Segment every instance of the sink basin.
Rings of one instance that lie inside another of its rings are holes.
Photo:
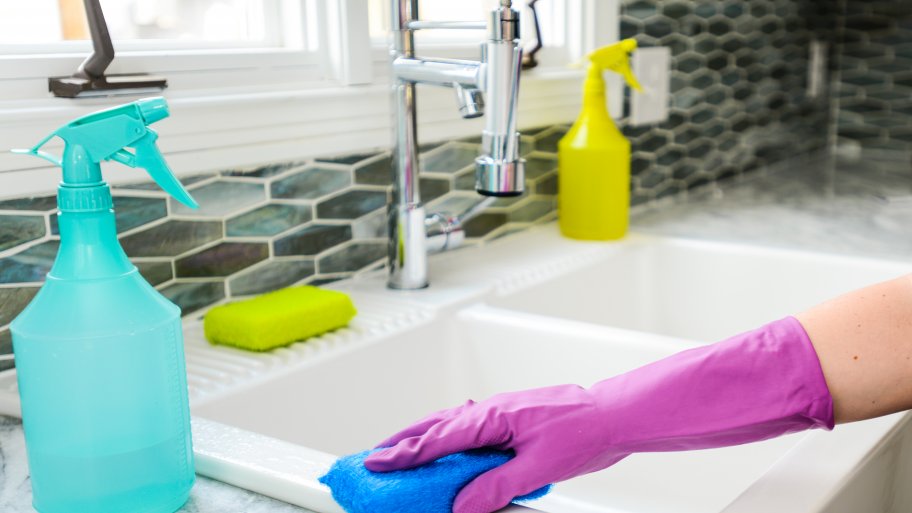
[[[698,340],[715,341],[805,309],[842,293],[910,272],[910,264],[693,240],[634,236],[612,254],[560,272],[531,286],[507,287],[488,302],[499,307],[599,324]]]
[[[363,450],[428,412],[460,404],[468,398],[481,399],[499,392],[563,383],[590,384],[694,345],[686,342],[569,322],[564,322],[480,305],[470,307],[391,339],[326,360],[228,396],[196,406],[194,415],[333,454],[346,454]],[[635,455],[608,470],[558,485],[552,494],[534,507],[557,512],[701,512],[721,511],[807,435],[795,435],[757,444],[702,452]]]
[[[563,240],[551,225],[482,246],[432,258],[433,287],[418,292],[387,291],[382,272],[331,285],[350,294],[360,312],[348,328],[264,354],[208,345],[198,322],[187,321],[185,339],[197,472],[324,513],[343,513],[317,479],[338,456],[362,450],[428,412],[501,392],[562,383],[587,385],[691,347],[714,341],[802,309],[844,291],[909,272],[912,266],[902,263],[678,239],[636,236],[608,245]],[[524,507],[512,506],[509,511],[537,510],[553,513],[837,513],[912,510],[912,494],[905,493],[903,483],[912,478],[912,433],[909,414],[899,414],[825,431],[802,433],[755,444],[697,452],[632,455],[612,468],[558,484],[553,493]],[[18,414],[14,372],[0,374],[0,413]]]

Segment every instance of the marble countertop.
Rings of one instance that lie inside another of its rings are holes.
[[[7,513],[33,513],[31,488],[28,476],[24,438],[20,420],[0,415],[0,511]],[[183,513],[313,513],[307,510],[245,490],[200,476],[197,476],[189,501],[179,511]]]
[[[631,229],[643,233],[745,243],[865,257],[906,260],[912,259],[912,163],[867,161],[839,162],[824,158],[810,158],[752,174],[719,187],[708,187],[686,197],[676,197],[667,202],[636,210],[631,217]]]
[[[691,194],[636,209],[631,217],[631,230],[643,233],[748,243],[869,257],[908,260],[912,254],[912,167],[910,163],[836,162],[826,159],[810,159],[753,174],[719,187],[712,186]],[[19,419],[0,416],[0,511],[8,513],[32,512],[23,433]],[[216,481],[198,476],[190,501],[179,511],[189,513],[308,513],[303,509]]]

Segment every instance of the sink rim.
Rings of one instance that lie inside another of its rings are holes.
[[[380,343],[390,337],[460,311],[470,305],[484,304],[485,298],[530,286],[541,281],[559,278],[562,273],[602,260],[633,245],[654,244],[681,244],[703,248],[851,262],[908,267],[908,263],[892,259],[871,258],[689,238],[634,234],[621,241],[607,244],[572,241],[560,238],[553,224],[524,232],[483,247],[467,249],[433,258],[434,284],[430,290],[411,292],[390,292],[385,289],[385,274],[380,270],[328,286],[352,294],[361,310],[361,331],[351,330],[333,333],[297,347],[263,355],[242,353],[232,349],[209,346],[202,338],[201,322],[190,320],[185,323],[185,340],[192,351],[201,351],[236,368],[248,365],[253,369],[249,375],[209,392],[213,398],[259,380],[273,379],[280,374],[297,372],[305,365],[312,365],[341,351],[356,351],[364,345]],[[839,488],[840,483],[873,451],[910,422],[911,413],[906,412],[876,419],[848,428],[842,426],[834,433],[812,432],[725,509],[726,513],[750,513],[771,510],[805,512],[823,505]],[[206,422],[208,427],[194,434],[195,453],[200,462],[199,473],[304,506],[322,504],[321,511],[338,513],[326,504],[328,490],[312,481],[300,484],[301,473],[284,473],[261,462],[238,460],[223,445],[224,438],[238,430],[233,427],[197,418],[194,425]],[[771,508],[770,486],[794,480],[794,469],[801,469],[820,480],[800,490],[805,509],[794,509],[794,495],[787,494],[792,502]],[[15,370],[0,373],[0,413],[18,416],[18,396],[15,390]],[[304,486],[300,496],[286,496],[275,489],[275,482],[251,482],[251,472],[271,476],[286,486]],[[325,463],[325,457],[306,447],[291,444],[296,462]],[[841,440],[836,453],[843,457],[838,461],[828,460],[825,465],[807,455],[834,454],[825,451]],[[273,438],[248,432],[250,444],[269,444]],[[611,329],[641,334],[656,339],[672,337],[598,325],[598,329]],[[553,322],[577,322],[551,317]],[[848,448],[844,440],[854,441]],[[517,506],[514,511],[529,511]],[[678,344],[683,338],[673,337]],[[448,266],[441,272],[440,264]]]

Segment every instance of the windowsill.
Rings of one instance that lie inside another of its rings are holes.
[[[187,175],[215,170],[387,147],[390,140],[389,86],[382,84],[341,87],[324,81],[298,89],[287,84],[265,88],[243,87],[189,91],[167,90],[163,93],[171,107],[172,116],[153,127],[160,133],[159,145],[177,175]],[[0,197],[52,192],[58,177],[41,162],[9,153],[8,148],[30,147],[53,129],[74,118],[98,109],[131,101],[136,97],[123,96],[113,98],[72,100],[55,98],[0,103],[0,138],[6,147],[0,150]],[[567,122],[578,114],[582,73],[579,69],[534,69],[523,76],[520,103],[520,128]],[[451,91],[444,88],[422,87],[419,94],[419,120],[421,140],[432,141],[481,134],[483,119],[463,120],[457,113]],[[111,183],[136,180],[136,173],[107,173]],[[62,150],[60,142],[54,141],[46,146],[47,151],[59,154]]]

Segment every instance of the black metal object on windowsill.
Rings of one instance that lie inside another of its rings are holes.
[[[74,75],[67,77],[49,77],[49,90],[54,96],[67,98],[107,96],[130,94],[141,94],[159,92],[167,87],[167,80],[163,77],[145,74],[121,74],[105,75],[106,70],[115,57],[115,52],[105,19],[98,0],[84,0],[93,46],[93,53],[81,63]]]
[[[532,12],[535,35],[534,43],[529,47],[524,49],[522,60],[522,69],[526,70],[534,68],[538,65],[536,54],[543,48],[540,24],[538,13],[535,5],[539,0],[528,0],[528,6]]]

